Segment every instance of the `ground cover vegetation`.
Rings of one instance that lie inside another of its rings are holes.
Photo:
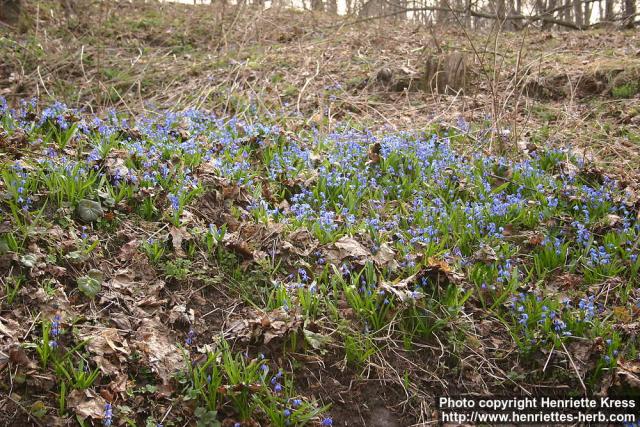
[[[272,121],[223,120],[203,111],[159,112],[149,117],[85,116],[58,103],[38,113],[30,103],[15,111],[2,104],[3,138],[22,145],[20,158],[2,165],[4,224],[2,238],[4,266],[3,319],[16,329],[5,331],[23,344],[8,351],[18,370],[7,372],[12,392],[29,389],[56,395],[56,415],[75,414],[106,420],[142,416],[124,403],[114,408],[115,402],[150,393],[162,393],[174,403],[175,418],[188,417],[174,400],[195,407],[193,414],[203,423],[222,415],[245,422],[257,419],[279,425],[316,420],[331,407],[322,394],[296,395],[297,357],[340,356],[334,363],[358,377],[368,375],[375,361],[398,376],[409,407],[421,403],[425,356],[442,351],[437,367],[464,371],[462,355],[470,350],[504,375],[502,387],[512,387],[520,381],[557,384],[578,379],[583,391],[597,391],[619,363],[631,370],[638,359],[636,340],[627,340],[625,329],[640,309],[637,200],[614,180],[590,170],[569,149],[539,148],[524,161],[461,151],[455,147],[466,139],[464,130],[375,133],[347,127],[322,136],[315,132],[288,134]],[[200,303],[218,313],[223,327],[216,333],[193,297],[198,291]],[[31,418],[52,412],[41,399],[26,403]],[[407,362],[399,373],[389,353]],[[235,301],[236,309],[225,313],[223,301]],[[17,313],[33,320],[18,327]],[[166,322],[174,329],[170,335],[161,329]],[[242,351],[228,343],[246,343]],[[151,411],[147,419],[162,419]]]
[[[24,22],[22,31],[1,29],[0,50],[8,58],[0,72],[0,224],[0,424],[13,425],[273,426],[298,425],[411,425],[436,421],[436,395],[637,395],[639,391],[640,203],[637,187],[638,117],[634,59],[625,42],[638,37],[634,32],[532,33],[533,41],[517,44],[522,35],[478,34],[476,40],[452,29],[439,41],[426,29],[408,31],[410,24],[366,22],[337,28],[325,15],[251,9],[192,17],[186,5],[123,4],[113,10],[101,3],[62,19],[59,3],[42,2]],[[421,59],[404,33],[444,51],[475,50],[469,88],[453,94],[413,90],[413,68]],[[575,49],[557,50],[553,61],[532,58],[527,72],[518,72],[527,55],[556,49],[559,38],[570,40]],[[585,62],[587,42],[600,41],[578,79],[569,65]],[[383,27],[396,37],[394,44],[374,36]],[[500,44],[500,52],[478,52],[483,42]],[[296,20],[308,20],[310,30],[297,26]]]

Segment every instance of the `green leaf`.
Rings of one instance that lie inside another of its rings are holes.
[[[7,242],[3,237],[1,240],[0,238],[0,254],[4,254],[9,252],[10,250],[9,246]]]
[[[32,404],[30,410],[30,414],[36,418],[39,419],[43,418],[46,415],[47,411],[45,404],[42,401],[38,400]]]
[[[217,419],[217,411],[207,411],[207,408],[199,407],[193,412],[197,419],[197,427],[217,427],[221,426],[220,422]]]
[[[101,283],[104,281],[104,275],[102,271],[97,269],[91,269],[87,274],[87,276]]]
[[[315,350],[319,350],[321,354],[325,354],[327,350],[326,350],[325,346],[332,341],[331,337],[317,333],[304,329],[303,333],[306,340]]]
[[[98,191],[98,195],[104,202],[106,206],[110,207],[114,207],[116,203],[115,199],[111,196],[110,196],[108,192],[102,191]]]
[[[97,280],[95,273],[93,278],[90,271],[88,276],[83,276],[77,279],[77,284],[80,291],[84,294],[90,298],[95,298],[95,297],[101,289],[102,284],[102,280]]]
[[[81,251],[72,251],[65,255],[65,258],[69,260],[71,262],[81,262],[85,261],[88,257]]]
[[[82,221],[89,223],[94,222],[104,216],[104,212],[99,202],[94,201],[86,199],[81,199],[78,204],[77,211],[78,215]]]
[[[21,264],[28,268],[32,268],[36,265],[37,259],[35,255],[31,254],[25,254],[27,255],[23,255],[20,259]]]

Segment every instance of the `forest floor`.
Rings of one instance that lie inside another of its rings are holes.
[[[164,4],[88,2],[73,12],[43,0],[15,28],[0,26],[0,139],[0,376],[0,425],[258,425],[414,425],[438,420],[437,395],[639,395],[640,233],[640,33],[605,29],[583,32],[525,31],[520,33],[437,30],[402,22],[372,21],[358,23],[309,12]],[[453,52],[465,53],[468,71],[464,93],[434,94],[416,88],[428,57]]]

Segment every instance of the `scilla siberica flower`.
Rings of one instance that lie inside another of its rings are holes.
[[[104,412],[103,425],[107,427],[111,426],[113,422],[112,417],[113,417],[112,410],[112,406],[109,402],[105,404]]]
[[[61,316],[58,314],[56,314],[52,322],[51,327],[51,340],[49,341],[49,345],[53,348],[57,348],[59,345],[58,340],[57,342],[59,336],[61,332],[60,324],[61,322]]]

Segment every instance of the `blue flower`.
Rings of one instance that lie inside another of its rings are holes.
[[[180,201],[179,197],[175,195],[170,193],[168,196],[168,198],[170,201],[172,210],[177,213],[180,209]]]
[[[113,414],[112,413],[112,406],[109,402],[105,404],[104,412],[103,425],[107,427],[111,426],[113,421],[112,418]]]
[[[58,338],[61,332],[61,327],[60,329],[61,321],[61,316],[58,314],[56,314],[53,319],[52,323],[51,324],[51,340],[49,341],[49,345],[53,348],[54,348],[58,347],[59,343],[58,342]]]
[[[519,323],[523,325],[526,325],[528,321],[529,317],[530,316],[526,313],[521,313],[520,318],[518,322]]]
[[[195,340],[195,331],[192,329],[190,329],[185,340],[185,344],[188,346],[194,345],[193,344]]]

